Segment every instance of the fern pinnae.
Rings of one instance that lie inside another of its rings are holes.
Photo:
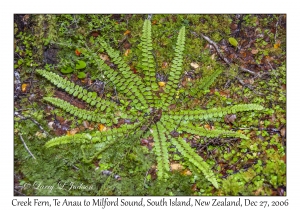
[[[205,175],[206,179],[210,181],[214,186],[216,188],[218,188],[218,184],[215,176],[213,172],[210,168],[208,164],[197,154],[194,151],[190,146],[189,144],[185,142],[185,140],[181,137],[177,137],[179,138],[171,138],[171,142],[175,145],[179,152],[185,157],[194,165]]]
[[[212,71],[214,72],[210,74],[201,79],[200,81],[195,83],[197,86],[198,84],[197,89],[200,90],[206,90],[211,86],[214,81],[222,72],[222,70],[220,69],[216,69],[218,70]]]
[[[206,110],[200,109],[191,110],[187,111],[173,112],[173,111],[169,113],[169,117],[172,119],[181,119],[183,116],[185,120],[192,120],[190,121],[197,120],[214,120],[218,118],[222,117],[228,114],[231,114],[240,112],[258,110],[262,110],[263,108],[262,106],[255,104],[238,104],[240,105],[229,106],[231,107],[219,108],[215,108]]]
[[[47,142],[45,146],[49,148],[50,147],[57,146],[62,144],[75,143],[85,144],[98,143],[102,143],[109,142],[110,145],[114,143],[118,140],[118,137],[124,136],[124,134],[135,129],[136,127],[140,125],[140,123],[136,123],[134,124],[124,124],[118,128],[114,128],[109,130],[100,132],[100,131],[90,134],[89,133],[81,134],[68,135],[54,138]]]
[[[177,40],[175,51],[175,55],[171,65],[171,69],[169,75],[167,84],[165,90],[165,94],[161,97],[163,97],[163,103],[170,104],[174,97],[182,72],[183,59],[183,55],[185,40],[185,27],[182,27],[179,32],[179,34]]]
[[[165,130],[161,123],[159,122],[157,122],[156,126],[155,126],[153,131],[154,145],[154,149],[156,156],[157,163],[157,167],[158,171],[157,170],[158,179],[164,179],[168,178],[168,174],[167,173],[169,170],[169,162],[168,158],[167,141],[165,134]]]
[[[143,33],[141,38],[142,62],[142,71],[144,75],[144,76],[143,80],[148,88],[144,93],[144,94],[147,98],[147,99],[152,105],[153,101],[153,97],[154,91],[158,90],[158,86],[156,80],[156,75],[154,62],[154,58],[151,52],[153,48],[152,49],[151,29],[151,24],[150,20],[145,20],[143,27]]]
[[[84,134],[79,134],[69,135],[53,138],[45,144],[46,148],[52,147],[54,146],[58,146],[60,145],[73,143],[74,144],[85,144],[90,143],[92,136],[90,134],[86,133]]]
[[[206,130],[205,128],[201,127],[196,127],[192,125],[183,125],[178,128],[178,131],[183,131],[188,133],[206,137],[210,138],[217,137],[235,137],[239,138],[248,139],[245,135],[237,132],[232,131],[213,129],[215,130]]]
[[[108,108],[113,109],[115,108],[116,104],[113,102],[106,100],[104,100],[97,96],[97,94],[98,93],[89,91],[74,83],[65,79],[54,73],[43,70],[36,70],[36,72],[58,87],[62,89],[71,95],[88,103],[92,106],[99,108],[103,111]]]
[[[58,98],[46,97],[43,99],[58,107],[81,119],[102,123],[104,123],[113,119],[113,117],[109,115],[99,114],[98,112],[96,115],[95,111],[90,111],[83,109],[78,108],[65,101]]]
[[[124,79],[124,83],[132,90],[133,95],[135,95],[135,98],[139,100],[145,108],[146,106],[147,108],[146,99],[144,95],[145,89],[146,91],[144,84],[143,84],[141,79],[137,75],[133,74],[130,68],[120,56],[118,52],[113,49],[102,39],[100,39],[100,42],[108,54],[112,59],[113,62],[118,66],[118,70],[121,74]],[[138,84],[139,88],[136,88]]]

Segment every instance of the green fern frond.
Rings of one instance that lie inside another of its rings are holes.
[[[122,76],[122,78],[120,75],[118,79],[120,79],[124,78],[124,82],[125,86],[127,85],[137,100],[137,104],[139,101],[145,107],[147,107],[146,100],[144,100],[148,98],[145,98],[144,93],[146,90],[146,88],[142,82],[142,81],[136,74],[132,74],[132,71],[131,71],[129,66],[128,66],[120,55],[118,51],[116,51],[112,48],[102,39],[100,39],[100,42],[112,60],[118,67],[118,72],[120,72]],[[115,85],[116,84],[118,83],[123,84],[121,81],[114,81]],[[122,88],[118,88],[121,89],[122,91]]]
[[[197,154],[195,152],[190,146],[182,137],[177,137],[179,138],[171,138],[172,145],[173,144],[174,144],[178,150],[184,157],[188,159],[188,161],[192,163],[194,165],[205,175],[206,179],[210,181],[216,189],[217,187],[218,189],[218,184],[215,176],[213,172],[210,168],[208,164]]]
[[[166,131],[163,126],[159,121],[154,128],[153,132],[154,144],[154,151],[156,155],[157,165],[157,169],[158,169],[157,173],[158,179],[166,179],[168,178],[168,174],[167,173],[169,170],[168,150],[167,145],[167,140],[165,134]]]
[[[101,109],[101,111],[103,111],[109,107],[111,109],[115,109],[113,108],[117,105],[116,104],[107,100],[104,100],[97,96],[97,93],[88,91],[80,86],[75,84],[76,83],[71,82],[52,72],[50,72],[43,70],[36,70],[37,73],[44,77],[53,84],[62,89],[71,95],[88,103],[91,105]]]
[[[121,137],[135,129],[141,123],[137,123],[133,124],[124,124],[118,128],[116,128],[102,132],[98,131],[92,134],[87,133],[83,134],[77,134],[68,136],[65,136],[54,138],[47,142],[45,145],[47,148],[64,144],[69,144],[73,143],[77,144],[81,144],[102,143],[106,141],[107,145],[111,145],[114,143]],[[106,146],[103,147],[107,148]]]
[[[171,112],[169,113],[169,117],[176,120],[183,119],[192,121],[195,120],[214,120],[218,118],[222,117],[228,114],[233,114],[239,112],[249,111],[258,110],[262,110],[263,108],[262,106],[255,104],[238,104],[240,105],[229,106],[231,107],[220,108],[216,108],[205,110],[186,110],[178,112]]]
[[[179,32],[179,34],[177,40],[175,51],[175,55],[171,65],[171,69],[169,75],[167,84],[165,90],[165,94],[162,96],[163,104],[166,104],[166,108],[173,101],[181,75],[182,75],[183,55],[184,48],[185,42],[185,27],[182,27]]]
[[[149,88],[145,91],[144,95],[147,97],[149,102],[153,104],[153,91],[157,91],[158,87],[156,80],[156,76],[154,58],[152,53],[153,47],[152,49],[151,29],[151,24],[150,20],[145,20],[143,27],[143,33],[141,38],[142,56],[142,71],[144,75],[143,81],[144,81],[147,87],[151,87],[151,89]]]
[[[215,80],[222,72],[222,70],[220,69],[216,69],[218,70],[212,71],[214,72],[208,75],[203,78],[201,78],[199,82],[195,82],[195,89],[190,89],[193,90],[191,93],[192,96],[196,95],[202,90],[208,90],[209,88]]]
[[[100,114],[94,111],[86,111],[88,110],[78,108],[65,101],[58,98],[46,97],[43,99],[58,107],[81,119],[97,122],[106,123],[112,120],[113,118],[112,116],[108,114],[104,115],[105,114]]]
[[[178,131],[184,131],[188,133],[193,134],[210,138],[217,137],[235,137],[239,138],[248,139],[245,135],[237,132],[232,131],[220,130],[217,129],[213,130],[208,130],[202,127],[196,127],[192,125],[181,125],[183,126],[179,126]]]
[[[116,89],[119,92],[125,95],[127,99],[132,101],[133,103],[130,105],[132,106],[141,111],[142,107],[148,107],[146,99],[144,98],[142,94],[136,87],[138,87],[143,84],[141,80],[139,78],[135,77],[131,77],[131,74],[126,75],[122,75],[119,71],[116,71],[111,68],[101,59],[97,59],[96,62],[100,69],[102,69],[104,78],[105,79],[110,81]]]
[[[67,144],[71,144],[69,143],[76,144],[86,144],[91,142],[92,136],[91,135],[87,133],[82,133],[84,134],[76,134],[69,136],[68,135],[59,137],[53,138],[45,144],[46,148],[47,148],[60,145]]]

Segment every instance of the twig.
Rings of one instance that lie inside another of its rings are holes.
[[[214,47],[220,57],[224,60],[226,64],[230,66],[233,65],[229,61],[221,52],[217,44],[208,37],[200,33],[201,36],[209,43]],[[254,78],[258,77],[262,77],[264,74],[268,74],[269,73],[258,74],[260,73],[255,73],[255,72],[250,70],[243,67],[239,67],[240,70],[251,74],[255,76]],[[263,95],[262,94],[254,90],[254,88],[250,85],[247,84],[243,82],[243,80],[236,76],[235,78],[239,81],[239,83],[245,86],[254,91],[255,91],[256,94],[261,95]],[[198,36],[195,32],[191,32],[196,36]]]
[[[246,72],[247,72],[255,76],[257,76],[257,73],[254,72],[250,70],[243,67],[239,67],[240,70]]]
[[[213,46],[221,58],[230,66],[231,66],[231,64],[228,60],[228,59],[224,57],[224,56],[221,52],[217,44],[209,38],[201,33],[200,35],[208,42],[212,45],[213,45]],[[192,32],[193,34],[197,36],[198,35],[194,32]]]
[[[37,121],[31,118],[22,116],[22,115],[17,112],[14,113],[14,114],[19,117],[22,119],[20,120],[24,120],[29,119],[30,120],[38,126],[42,131],[48,135],[50,134],[46,131],[44,129]]]
[[[36,159],[34,155],[33,155],[27,146],[21,134],[19,134],[19,136],[25,148],[31,156],[35,159]]]
[[[79,170],[79,168],[72,164],[71,165],[75,170]],[[68,161],[64,159],[62,159],[67,165],[68,163]]]
[[[26,195],[14,189],[14,192],[22,196],[24,196]]]
[[[144,180],[144,187],[146,183],[146,179],[150,169],[146,172]]]
[[[277,30],[279,22],[282,16],[280,15],[276,24],[275,31],[274,40],[276,44],[277,33]]]
[[[225,58],[223,54],[221,52],[217,44],[209,38],[206,36],[202,34],[200,34],[202,37],[212,45],[213,45],[220,57],[230,66],[232,65],[231,62],[229,62],[227,58]],[[257,76],[258,74],[251,70],[247,69],[243,67],[239,67],[240,70],[251,74],[252,75]]]

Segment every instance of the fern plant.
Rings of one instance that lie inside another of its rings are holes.
[[[182,110],[180,107],[171,111],[168,106],[176,103],[176,99],[179,84],[183,69],[183,54],[185,43],[185,28],[183,27],[179,30],[174,57],[165,87],[161,91],[156,78],[155,61],[152,53],[151,24],[149,20],[145,20],[143,27],[143,33],[141,39],[141,75],[133,74],[130,68],[117,51],[110,47],[105,40],[101,38],[97,38],[111,60],[119,68],[113,69],[107,64],[103,60],[95,58],[99,69],[101,70],[103,79],[116,88],[118,94],[123,96],[122,104],[120,105],[110,98],[104,98],[98,97],[96,92],[92,92],[87,90],[82,87],[71,82],[54,73],[44,70],[37,70],[36,72],[58,87],[77,98],[83,100],[95,109],[91,111],[78,108],[63,100],[51,97],[45,97],[44,100],[62,109],[79,118],[91,121],[102,123],[113,127],[105,131],[97,131],[93,133],[84,133],[54,138],[46,143],[47,148],[64,144],[79,144],[84,154],[84,161],[90,162],[99,156],[100,153],[118,141],[120,137],[135,135],[141,138],[144,136],[153,136],[154,142],[154,152],[156,156],[157,166],[157,173],[158,179],[167,180],[170,168],[169,163],[168,150],[171,145],[175,146],[184,158],[188,161],[192,168],[203,173],[207,180],[210,181],[215,188],[219,187],[218,183],[214,174],[207,163],[200,157],[183,137],[184,134],[196,135],[210,138],[221,137],[233,137],[247,139],[245,135],[237,132],[224,130],[208,130],[194,125],[201,120],[209,121],[217,120],[228,114],[247,111],[261,110],[264,107],[254,104],[243,104],[222,108]],[[198,86],[198,91],[205,91],[222,71],[216,71],[211,75],[206,77],[201,80],[201,85]],[[97,148],[95,153],[89,157],[86,156],[84,150],[92,147]],[[128,124],[124,124],[117,128],[112,126],[120,119],[127,119]]]

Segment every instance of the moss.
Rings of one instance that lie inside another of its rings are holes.
[[[235,122],[231,124],[224,123],[222,119],[218,122],[206,122],[196,125],[238,130],[248,136],[251,140],[227,139],[223,140],[195,139],[187,138],[212,167],[222,185],[218,191],[213,190],[201,175],[195,174],[186,176],[179,172],[171,173],[171,179],[167,183],[155,180],[148,172],[154,160],[153,154],[145,146],[138,149],[139,141],[132,145],[120,143],[115,149],[108,150],[97,163],[87,164],[81,162],[81,153],[73,146],[63,148],[63,153],[59,150],[46,150],[43,146],[46,141],[37,125],[30,120],[21,120],[16,116],[14,125],[15,139],[15,173],[20,175],[19,184],[30,183],[40,181],[47,185],[61,181],[81,183],[94,186],[92,190],[84,191],[38,190],[29,188],[21,192],[27,195],[270,195],[279,188],[286,185],[285,138],[278,132],[271,132],[271,129],[281,130],[286,124],[286,71],[284,59],[276,56],[285,54],[285,33],[283,27],[277,27],[277,39],[281,40],[280,52],[274,48],[275,37],[271,27],[272,23],[278,21],[279,16],[274,16],[259,18],[255,15],[244,15],[242,25],[248,29],[254,29],[265,36],[270,35],[270,41],[263,39],[255,39],[255,46],[260,52],[253,56],[259,66],[267,56],[277,58],[271,64],[273,68],[269,70],[270,74],[267,78],[256,78],[254,82],[255,91],[243,87],[234,79],[239,73],[235,67],[230,69],[216,56],[212,59],[212,51],[208,49],[206,41],[195,36],[190,32],[204,33],[217,43],[227,39],[231,36],[230,24],[235,20],[233,15],[168,15],[158,14],[151,17],[154,43],[153,52],[155,56],[157,75],[162,81],[167,80],[165,76],[170,70],[173,48],[179,28],[185,24],[188,33],[183,67],[190,84],[216,69],[222,69],[224,73],[215,82],[205,95],[191,96],[189,92],[194,86],[182,85],[178,104],[188,107],[212,107],[240,103],[257,103],[266,107],[263,113],[239,113]],[[21,82],[33,84],[31,89],[21,93],[19,98],[15,101],[15,110],[39,122],[53,136],[57,135],[48,129],[48,123],[54,120],[54,114],[70,121],[75,121],[69,128],[77,128],[75,119],[57,109],[45,113],[47,106],[41,100],[41,96],[53,95],[53,88],[49,84],[32,74],[34,68],[38,67],[59,73],[62,67],[72,65],[76,59],[83,58],[87,65],[85,71],[92,82],[101,81],[102,72],[97,69],[93,59],[86,59],[85,55],[94,50],[98,52],[95,56],[99,56],[104,51],[95,42],[91,33],[108,39],[112,47],[120,50],[126,61],[133,69],[138,66],[138,49],[141,26],[146,15],[36,15],[31,16],[33,30],[15,30],[15,52],[19,55],[15,59],[15,68],[21,73]],[[55,64],[43,62],[44,50],[55,45],[60,49],[57,56],[59,62]],[[112,170],[122,178],[120,181],[102,174],[100,170]],[[36,157],[37,161],[33,160],[24,147],[18,135],[22,135],[28,147]],[[186,161],[173,149],[172,159],[180,162],[187,168]],[[114,96],[115,90],[105,85],[103,94]],[[78,47],[84,49],[80,57],[74,53]],[[93,88],[89,82],[75,81],[89,88]],[[191,62],[195,62],[201,66],[196,69],[191,68]],[[231,82],[228,89],[224,88],[229,78]],[[75,80],[76,72],[67,78]],[[124,55],[127,49],[130,49],[129,55]],[[125,37],[124,33],[127,30],[131,32]],[[33,93],[35,98],[28,99]],[[209,141],[209,147],[203,146]],[[94,124],[94,130],[99,125]],[[81,125],[82,121],[76,121]]]

